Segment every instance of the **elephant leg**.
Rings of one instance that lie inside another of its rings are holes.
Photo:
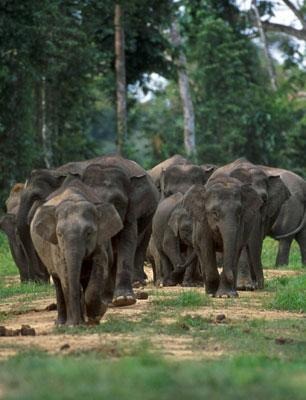
[[[166,232],[163,243],[163,251],[166,255],[170,263],[167,273],[170,272],[169,276],[167,276],[167,286],[173,286],[177,284],[182,282],[183,274],[180,279],[178,275],[173,275],[172,272],[174,270],[178,267],[184,264],[180,247],[180,239],[172,234],[172,232],[168,235],[169,232]],[[164,278],[165,281],[165,275]]]
[[[133,276],[133,283],[134,287],[137,286],[146,284],[145,280],[146,276],[144,272],[144,262],[148,245],[150,240],[152,230],[151,215],[150,218],[146,217],[147,218],[141,219],[138,223],[138,235],[139,233],[138,241],[137,250],[136,248]]]
[[[114,306],[128,306],[136,303],[136,298],[132,286],[132,275],[134,266],[136,247],[137,249],[137,223],[127,221],[124,229],[119,233],[117,243],[117,260],[116,277],[113,301],[112,300]]]
[[[161,262],[159,253],[156,247],[155,242],[152,236],[151,235],[150,244],[149,242],[150,255],[150,259],[153,271],[153,276],[154,284],[158,287],[161,285],[162,281],[162,277]]]
[[[306,226],[304,226],[304,227],[296,236],[296,240],[298,243],[300,248],[301,256],[301,260],[303,265],[306,265]]]
[[[200,270],[198,258],[196,258],[186,269],[183,280],[182,285],[185,286],[195,287],[203,284],[203,280],[201,274],[200,275]],[[187,258],[192,252],[193,254],[193,249],[188,249],[187,254]]]
[[[255,283],[256,279],[254,272],[251,267],[250,264],[248,252],[246,245],[242,250],[239,260],[238,265],[237,286],[237,290],[242,290],[251,291],[255,290],[256,282]]]
[[[105,313],[107,309],[108,303],[103,301],[102,295],[110,272],[108,266],[108,262],[106,252],[103,258],[99,257],[95,257],[93,263],[89,279],[85,293],[85,298],[86,312],[88,320],[88,324],[93,325],[99,324],[100,319]]]
[[[216,256],[212,240],[206,240],[205,243],[201,243],[196,250],[199,258],[202,275],[204,279],[205,285],[205,290],[207,294],[215,296],[218,290],[220,283],[220,276],[217,268],[216,261]]]
[[[293,240],[293,237],[288,238],[279,240],[278,247],[278,251],[275,264],[276,267],[284,265],[288,265],[289,261],[289,256],[291,245]]]
[[[56,292],[57,308],[58,314],[56,322],[57,325],[63,325],[66,323],[67,317],[67,313],[65,300],[64,295],[61,284],[60,279],[55,276],[52,276]]]
[[[172,264],[167,255],[162,252],[160,252],[160,257],[161,267],[163,279],[163,286],[174,286],[177,284],[173,281],[172,277],[172,273],[173,269]]]

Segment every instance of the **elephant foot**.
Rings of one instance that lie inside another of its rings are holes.
[[[218,289],[214,296],[214,297],[221,298],[233,298],[240,297],[235,289],[229,289],[221,288],[219,289]]]
[[[237,283],[237,290],[244,291],[254,291],[257,287],[256,283],[254,281],[247,279],[239,279]]]
[[[133,283],[133,288],[139,288],[145,286],[146,286],[146,282],[143,280],[135,280]]]
[[[87,327],[88,326],[96,326],[100,324],[100,317],[91,318],[93,317],[87,319],[89,320],[86,322]]]
[[[203,282],[199,281],[187,280],[185,282],[185,279],[182,283],[182,286],[187,287],[201,287],[203,286]]]
[[[163,280],[163,284],[164,288],[166,286],[176,286],[177,284],[178,283],[174,280],[170,278],[166,279]]]
[[[136,299],[135,295],[132,290],[125,290],[120,289],[115,291],[114,296],[112,302],[113,305],[117,307],[129,306],[134,304],[136,303]]]
[[[66,320],[62,318],[57,318],[55,321],[55,323],[56,327],[60,327],[65,325],[66,324]]]

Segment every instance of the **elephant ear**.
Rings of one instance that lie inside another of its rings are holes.
[[[188,211],[194,220],[195,221],[202,221],[206,218],[205,204],[205,200],[206,190],[204,186],[196,184],[192,186],[184,195],[182,204],[184,208]]]
[[[55,210],[55,206],[42,206],[37,215],[35,219],[34,226],[34,230],[42,239],[55,245],[58,243],[56,232],[56,225]]]
[[[112,204],[107,203],[103,203],[96,206],[99,214],[99,230],[98,235],[99,239],[98,240],[102,243],[110,239],[123,229],[124,226],[120,216],[116,209]]]
[[[259,210],[263,203],[262,199],[260,197],[250,184],[245,184],[241,186],[242,199],[243,209],[244,219],[246,223],[246,224],[251,223],[252,218],[254,217]]]
[[[171,229],[176,237],[178,236],[179,230],[180,218],[182,214],[182,208],[175,208],[172,213],[170,219],[169,217],[168,225]]]
[[[274,218],[278,213],[281,207],[286,200],[291,196],[290,192],[284,183],[279,176],[268,176],[268,196],[267,213],[270,218]]]

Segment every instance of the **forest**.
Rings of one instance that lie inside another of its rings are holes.
[[[0,187],[1,203],[6,198],[13,183],[24,181],[33,168],[57,166],[69,161],[80,160],[117,151],[147,168],[176,153],[187,155],[198,163],[212,163],[220,165],[239,157],[245,157],[255,163],[283,167],[305,176],[306,134],[306,103],[304,54],[306,35],[304,2],[282,1],[236,2],[232,0],[150,0],[128,0],[122,2],[107,0],[43,0],[39,2],[11,0],[0,0],[0,57],[0,138],[1,142],[0,163],[1,176]],[[123,128],[120,134],[117,109],[118,97],[116,92],[115,7],[120,7],[121,14],[120,25],[124,47],[123,54],[125,59],[123,89],[126,95]],[[193,148],[187,148],[184,139],[185,123],[180,85],[181,73],[187,78],[189,103],[192,108],[192,121]],[[292,15],[293,25],[275,23],[279,7]]]

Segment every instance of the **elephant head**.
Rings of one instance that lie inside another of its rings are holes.
[[[189,164],[183,165],[173,165],[166,169],[162,171],[160,182],[161,186],[161,194],[163,199],[179,192],[184,194],[194,184],[200,184],[204,185],[208,178],[208,176],[204,169],[199,166]]]
[[[247,226],[252,224],[252,220],[262,205],[262,201],[256,192],[250,185],[242,183],[238,180],[225,175],[221,175],[212,180],[210,180],[206,186],[194,185],[184,196],[183,204],[192,215],[194,223],[194,244],[196,248],[200,248],[200,259],[203,270],[203,274],[206,278],[206,290],[218,296],[236,296],[237,294],[235,289],[236,285],[237,265],[240,252],[247,238],[245,234]],[[221,276],[221,282],[216,282],[216,251],[222,251],[224,256],[223,270]],[[196,242],[203,239],[202,243]]]
[[[99,266],[103,269],[102,274],[108,274],[108,262],[107,249],[110,244],[110,239],[118,233],[123,227],[122,220],[113,205],[106,203],[101,203],[95,204],[78,194],[64,193],[62,197],[65,199],[57,205],[53,205],[51,200],[39,209],[33,220],[33,225],[32,229],[45,241],[53,245],[58,246],[60,256],[59,265],[61,265],[61,269],[58,273],[64,291],[65,299],[67,298],[67,325],[76,325],[83,322],[84,317],[81,310],[81,286],[80,282],[81,278],[81,274],[86,273],[83,268],[88,268],[88,264],[83,262],[91,257],[97,252],[101,257],[103,265]]]

